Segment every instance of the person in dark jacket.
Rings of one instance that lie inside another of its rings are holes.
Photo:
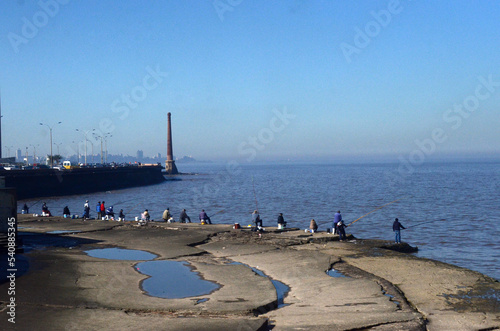
[[[70,211],[68,207],[69,206],[65,206],[63,210],[63,216],[67,218],[68,217],[70,217]]]
[[[280,229],[282,229],[286,227],[286,223],[285,221],[282,213],[280,213],[277,220],[279,230]]]
[[[256,231],[261,228],[262,228],[263,224],[262,219],[261,219],[258,211],[256,209],[252,214],[252,221],[255,225],[255,226],[252,230],[252,231]]]
[[[108,218],[112,218],[113,217],[114,219],[114,213],[113,206],[109,206],[106,210],[106,216],[108,216]]]
[[[90,208],[87,202],[84,206],[84,210],[82,218],[85,220],[85,219],[89,219],[90,217]]]
[[[405,229],[405,228],[399,221],[397,217],[393,223],[393,230],[395,234],[395,243],[401,243],[401,229]]]
[[[334,219],[332,228],[332,232],[333,234],[337,234],[339,233],[338,231],[337,224],[342,221],[342,216],[340,210],[334,214]]]
[[[119,221],[125,221],[125,216],[123,210],[124,209],[120,209],[119,216]]]
[[[346,236],[345,229],[347,226],[344,222],[345,221],[341,220],[336,224],[337,226],[337,231],[339,235],[339,240],[342,241],[346,240]]]
[[[180,215],[180,222],[185,224],[187,219],[190,224],[191,222],[190,218],[187,214],[186,209],[183,209]]]
[[[202,224],[204,223],[205,224],[212,224],[210,219],[204,210],[204,208],[199,215],[199,219]]]

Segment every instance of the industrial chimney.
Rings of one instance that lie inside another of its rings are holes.
[[[168,117],[167,138],[167,159],[165,165],[166,173],[169,174],[178,174],[178,171],[176,167],[175,162],[173,158],[172,137],[171,124],[171,114],[169,111],[167,115]]]

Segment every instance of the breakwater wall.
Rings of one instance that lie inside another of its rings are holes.
[[[161,166],[135,166],[131,167],[84,168],[66,170],[48,169],[26,170],[4,170],[0,171],[0,176],[5,176],[5,186],[15,188],[17,192],[17,196],[19,200],[41,197],[80,194],[104,191],[156,184],[165,181]]]

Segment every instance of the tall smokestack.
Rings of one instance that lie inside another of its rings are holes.
[[[167,158],[165,167],[168,174],[178,174],[178,171],[176,167],[175,162],[173,158],[172,137],[171,122],[171,114],[169,111],[167,115],[168,119],[167,124],[168,122],[167,131]]]

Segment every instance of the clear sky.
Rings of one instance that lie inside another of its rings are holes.
[[[0,14],[0,83],[2,102],[2,143],[5,157],[8,147],[25,149],[28,145],[40,145],[37,153],[49,153],[48,128],[39,122],[53,126],[53,141],[61,147],[61,154],[69,153],[84,136],[75,130],[94,130],[113,135],[108,140],[108,153],[134,155],[139,148],[147,155],[166,154],[166,113],[172,112],[175,157],[190,155],[199,160],[242,160],[247,162],[273,160],[326,160],[385,157],[396,160],[402,157],[409,160],[444,155],[500,155],[500,56],[500,7],[497,1],[321,1],[207,0],[203,1],[57,0],[4,0]]]

